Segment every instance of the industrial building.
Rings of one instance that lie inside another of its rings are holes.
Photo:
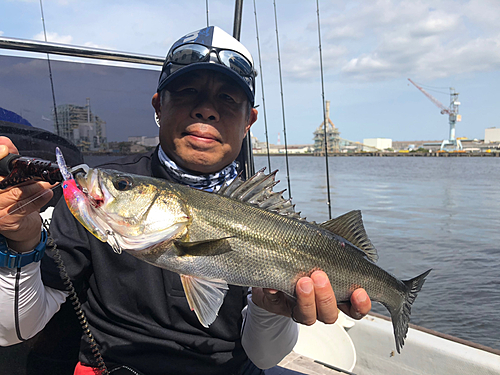
[[[367,139],[363,139],[363,151],[373,151],[373,149],[379,150],[383,150],[392,149],[392,139],[386,138],[365,138]]]
[[[326,123],[326,131],[327,149],[328,153],[340,152],[340,133],[333,123],[330,118],[330,101],[326,101],[326,111],[325,115]],[[314,132],[314,154],[325,154],[325,119],[321,124]]]
[[[90,98],[87,98],[87,102],[85,106],[81,106],[70,104],[66,104],[57,106],[56,114],[53,113],[54,121],[54,132],[73,143],[82,151],[93,151],[102,150],[107,146],[106,127],[106,122],[101,119],[96,115],[92,113],[90,106]]]
[[[159,136],[150,137],[144,136],[129,136],[128,138],[128,142],[135,144],[141,145],[147,147],[156,147],[159,143]]]
[[[494,143],[499,143],[500,141],[500,128],[492,127],[490,128],[485,129],[485,133],[484,142],[485,144]]]

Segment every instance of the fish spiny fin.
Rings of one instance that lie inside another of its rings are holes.
[[[278,192],[273,192],[272,188],[280,181],[275,181],[277,170],[268,175],[264,173],[265,167],[246,181],[242,181],[239,177],[228,184],[223,186],[217,193],[223,196],[238,200],[255,206],[281,215],[304,221],[306,219],[300,217],[300,213],[295,212],[294,206],[290,199],[285,200],[282,195],[285,190]]]
[[[320,227],[342,237],[363,251],[370,260],[374,262],[378,261],[378,254],[376,249],[368,238],[362,221],[361,211],[355,210],[347,213],[334,219],[319,224]]]
[[[187,241],[174,241],[175,246],[178,251],[178,256],[209,256],[220,255],[228,252],[232,250],[230,245],[227,239],[232,237],[225,237],[218,239],[212,239],[200,241],[195,241],[191,242]]]
[[[410,320],[411,309],[412,305],[415,300],[425,281],[425,279],[431,271],[431,269],[410,280],[403,281],[406,290],[403,294],[401,303],[398,308],[393,310],[386,306],[390,313],[394,331],[396,349],[399,354],[404,344],[404,340],[407,334]]]
[[[206,328],[215,321],[228,289],[229,289],[227,283],[223,280],[207,280],[185,275],[181,275],[181,279],[184,291],[185,292],[190,309],[195,312],[201,324]]]

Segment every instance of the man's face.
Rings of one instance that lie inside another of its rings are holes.
[[[252,108],[248,114],[249,106],[247,96],[237,83],[225,75],[220,73],[206,70],[199,70],[181,76],[169,84],[162,98],[157,94],[153,95],[152,103],[160,120],[160,144],[169,157],[181,167],[204,174],[217,172],[235,160],[240,150],[243,139],[252,125],[257,120],[257,111]]]

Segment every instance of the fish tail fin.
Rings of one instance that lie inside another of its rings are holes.
[[[425,281],[425,279],[431,271],[431,268],[429,270],[418,276],[410,280],[402,281],[406,287],[406,291],[404,295],[403,300],[399,308],[390,310],[394,331],[397,352],[400,353],[400,350],[404,344],[404,340],[406,337],[408,331],[411,311],[411,307]]]

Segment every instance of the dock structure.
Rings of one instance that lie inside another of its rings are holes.
[[[494,150],[487,152],[483,152],[445,151],[423,152],[408,152],[404,153],[400,152],[382,152],[384,151],[365,152],[349,153],[343,152],[329,153],[328,157],[500,157],[500,150]]]
[[[314,131],[314,154],[325,154],[325,119],[326,121],[326,135],[327,153],[340,152],[340,133],[333,123],[330,118],[330,101],[326,101],[326,109],[325,118],[322,122],[320,126]]]

